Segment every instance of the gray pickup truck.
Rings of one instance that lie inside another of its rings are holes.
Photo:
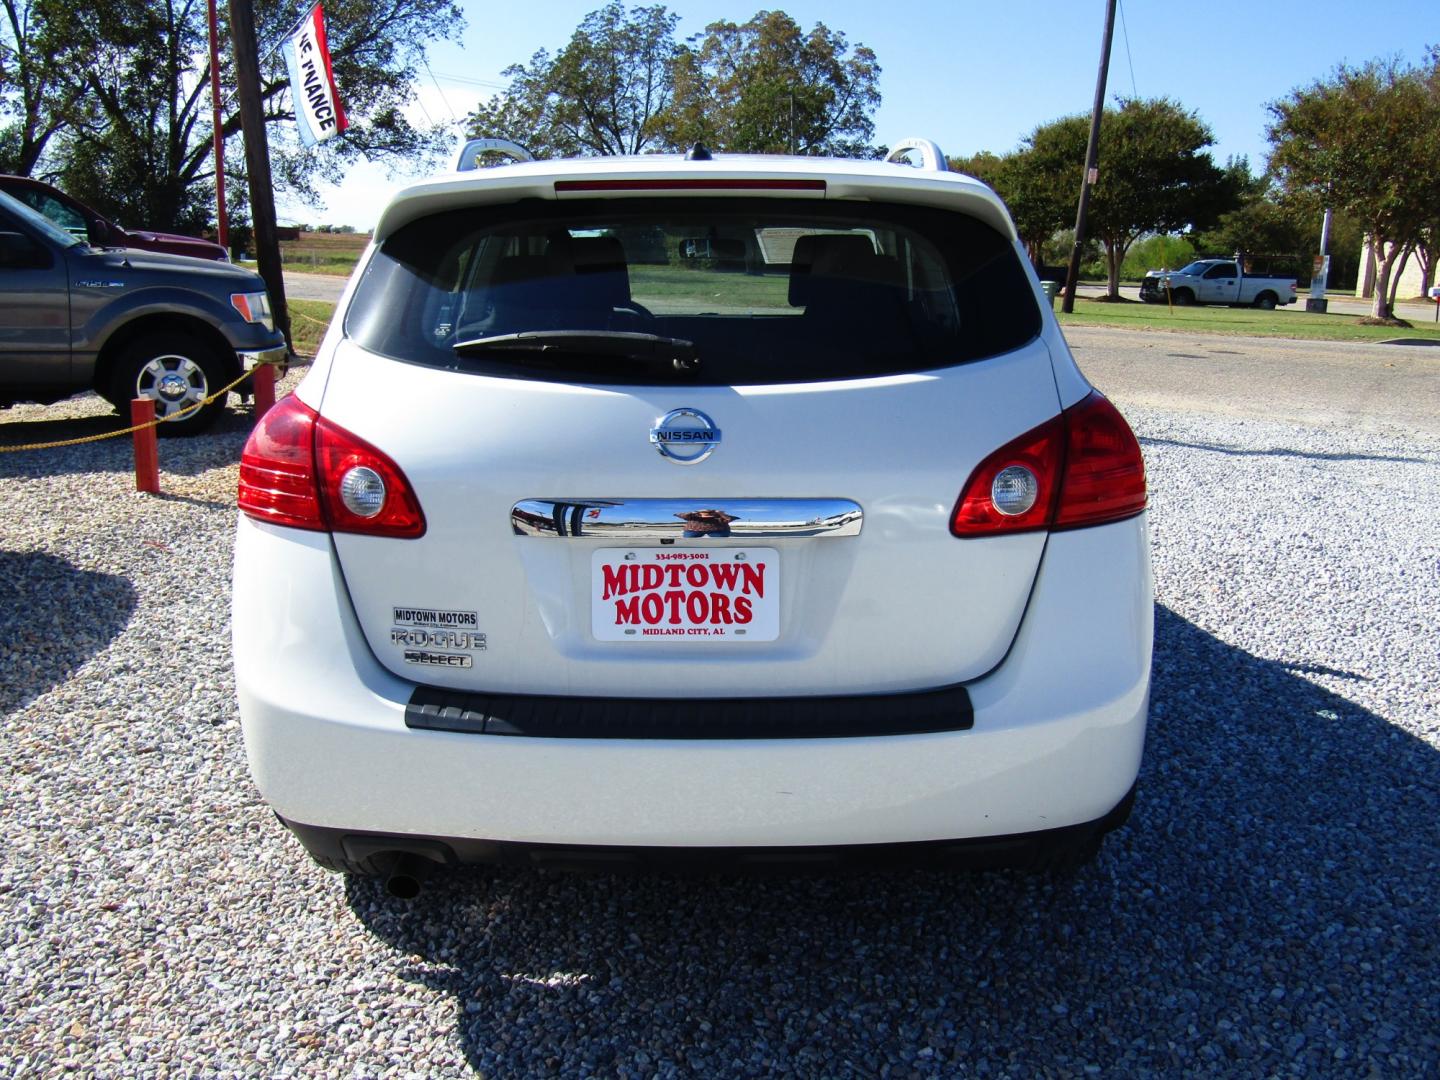
[[[142,250],[92,247],[6,194],[0,193],[0,408],[24,401],[46,404],[92,389],[124,412],[130,399],[142,397],[154,400],[164,434],[193,434],[210,426],[225,407],[225,398],[181,414],[259,362],[282,359],[288,354],[283,334],[275,328],[263,280],[252,272],[224,263]]]

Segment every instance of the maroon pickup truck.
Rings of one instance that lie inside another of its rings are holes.
[[[40,213],[62,228],[83,239],[95,247],[125,247],[229,262],[229,254],[218,244],[199,238],[149,230],[128,230],[108,220],[89,207],[46,183],[27,177],[0,174],[0,190]]]

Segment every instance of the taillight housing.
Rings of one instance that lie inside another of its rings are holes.
[[[1143,458],[1135,436],[1114,405],[1096,390],[1059,415],[1001,447],[978,465],[964,486],[952,516],[951,532],[958,537],[986,536],[1040,530],[1072,529],[1120,520],[1142,512],[1147,502]],[[1015,490],[1034,491],[1028,510],[1013,511],[1030,500],[1014,498]],[[1024,473],[1006,470],[1022,470],[1034,477],[1032,485],[1016,485],[1013,480]]]
[[[274,405],[254,428],[242,452],[238,497],[240,510],[254,519],[299,529],[416,539],[426,531],[426,521],[410,484],[398,466],[378,448],[323,417],[292,395]],[[353,493],[341,493],[347,477],[364,476],[368,503],[359,514],[350,507],[359,504]]]

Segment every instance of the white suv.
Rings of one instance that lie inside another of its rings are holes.
[[[319,863],[354,872],[389,873],[394,891],[413,892],[421,869],[464,862],[601,863],[690,856],[711,865],[885,854],[964,857],[988,865],[1081,862],[1128,814],[1147,724],[1153,600],[1141,453],[1127,423],[1078,371],[998,197],[916,139],[925,163],[705,155],[529,162],[451,174],[403,189],[385,210],[308,377],[257,426],[243,454],[234,591],[234,655],[251,770],[264,796]]]

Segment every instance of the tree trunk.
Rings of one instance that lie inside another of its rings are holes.
[[[1426,246],[1416,248],[1416,254],[1421,266],[1421,294],[1427,296],[1435,282],[1435,278],[1437,255],[1440,255],[1440,246],[1436,246],[1440,238],[1432,238]]]
[[[1397,243],[1385,243],[1371,240],[1375,247],[1384,254],[1379,258],[1375,284],[1375,289],[1371,317],[1378,319],[1388,319],[1393,317],[1390,296],[1390,288],[1392,271],[1401,251],[1401,245]]]
[[[1124,255],[1124,248],[1113,241],[1105,241],[1108,276],[1108,299],[1115,301],[1120,300],[1119,287],[1120,268]]]
[[[1389,307],[1393,317],[1394,308],[1400,283],[1407,265],[1412,248],[1407,244],[1393,272],[1390,286],[1389,299]]]

